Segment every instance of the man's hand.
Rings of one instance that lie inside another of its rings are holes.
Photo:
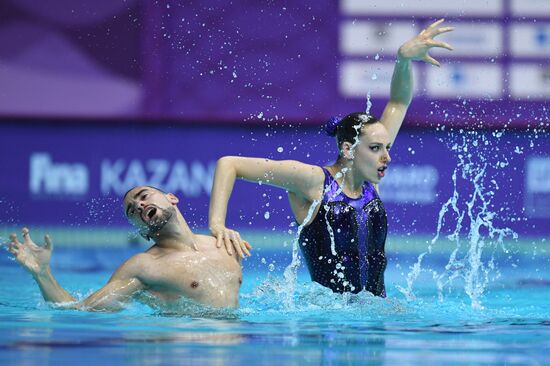
[[[211,234],[216,238],[216,246],[220,248],[225,245],[228,254],[231,255],[233,254],[233,250],[237,253],[240,258],[244,258],[246,253],[247,257],[251,255],[249,251],[252,248],[248,242],[243,240],[238,232],[227,228],[221,225],[210,227]]]
[[[429,48],[438,47],[453,50],[453,49],[448,43],[440,41],[435,41],[433,38],[438,35],[444,33],[454,30],[454,27],[449,27],[437,28],[445,19],[440,19],[421,31],[419,35],[403,44],[399,49],[398,54],[399,58],[413,60],[421,60],[436,66],[440,66],[440,63],[429,55],[428,54]]]
[[[48,235],[44,237],[45,244],[41,246],[36,245],[32,240],[28,228],[23,228],[22,231],[23,239],[23,243],[20,243],[15,233],[10,234],[9,252],[13,254],[17,262],[34,276],[37,276],[45,273],[49,268],[53,245]]]

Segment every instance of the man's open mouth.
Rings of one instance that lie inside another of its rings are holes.
[[[149,222],[155,215],[157,211],[157,208],[152,206],[148,207],[147,207],[142,214],[142,220],[145,222]]]

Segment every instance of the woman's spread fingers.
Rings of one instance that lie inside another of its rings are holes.
[[[430,43],[431,48],[432,47],[439,47],[447,49],[452,51],[454,49],[448,43],[444,42],[434,42],[436,41]]]
[[[231,240],[233,244],[233,246],[236,252],[240,258],[244,258],[244,255],[240,245],[240,239],[239,235],[235,232],[233,232],[231,236]]]
[[[230,238],[226,236],[224,236],[224,243],[228,254],[231,255],[233,254],[232,244]]]
[[[456,28],[452,27],[441,27],[443,28],[438,28],[436,32],[436,36],[437,35],[448,32],[452,31]]]
[[[428,55],[423,59],[427,62],[435,66],[440,66],[440,63],[436,60],[430,56]]]
[[[247,256],[251,256],[250,251],[246,248],[246,244],[244,243],[247,243],[243,241],[242,244],[241,248],[244,253],[246,253]]]

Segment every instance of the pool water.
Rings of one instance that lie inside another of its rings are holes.
[[[376,298],[365,293],[354,295],[339,295],[310,282],[305,268],[300,270],[297,289],[289,293],[282,274],[283,264],[290,263],[290,253],[261,251],[244,262],[244,281],[241,293],[241,307],[238,311],[220,312],[182,309],[163,314],[138,303],[129,304],[121,313],[92,313],[56,309],[45,304],[33,279],[5,255],[0,256],[0,274],[3,290],[0,296],[0,365],[39,365],[82,364],[191,365],[214,364],[218,365],[265,364],[300,365],[353,365],[358,364],[401,365],[425,363],[434,364],[497,365],[504,364],[545,365],[550,354],[550,268],[547,255],[516,254],[513,261],[500,260],[480,300],[481,308],[473,307],[461,281],[457,280],[439,292],[429,271],[422,272],[414,283],[414,300],[408,299],[398,287],[405,288],[410,265],[416,263],[416,255],[404,254],[391,256],[386,277],[388,299]],[[54,273],[64,287],[77,296],[84,296],[106,283],[115,266],[138,249],[98,248],[94,249],[56,248],[52,265]],[[424,268],[438,269],[445,266],[449,256],[433,254],[423,262]]]

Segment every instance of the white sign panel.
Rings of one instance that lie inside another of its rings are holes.
[[[546,16],[550,16],[550,5],[548,0],[512,0],[510,5],[513,16],[528,16],[537,17]]]
[[[438,48],[434,48],[429,52],[435,56],[470,56],[485,57],[498,56],[502,53],[503,45],[503,29],[501,24],[473,22],[457,22],[447,23],[446,21],[445,26],[451,26],[455,27],[455,31],[442,34],[435,38],[436,41],[444,41],[450,44],[455,49],[451,52],[445,49]]]
[[[471,0],[438,1],[428,0],[341,0],[341,10],[343,15],[362,15],[366,16],[371,15],[401,15],[432,16],[436,17],[449,16],[501,16],[503,12],[503,0],[491,0],[487,1]]]
[[[445,65],[441,68],[429,67],[427,71],[426,86],[428,95],[435,99],[465,97],[497,98],[502,96],[503,90],[503,73],[500,65],[477,63],[456,63],[449,65]]]
[[[340,52],[344,55],[389,54],[396,55],[399,47],[406,41],[412,38],[420,31],[417,26],[410,22],[395,22],[391,23],[383,22],[346,21],[341,24],[340,33]]]
[[[341,66],[339,76],[339,86],[340,94],[346,97],[354,97],[365,98],[369,92],[372,97],[389,97],[390,88],[393,71],[395,64],[394,62],[358,61],[344,61]],[[418,84],[417,79],[417,73],[413,71],[415,88]]]
[[[550,56],[550,22],[539,22],[535,23],[517,23],[512,25],[510,31],[510,44],[513,55],[517,57],[526,56],[541,56],[546,57]],[[550,1],[548,5],[550,8]]]
[[[540,217],[538,218],[550,217],[550,157],[546,156],[539,157],[531,157],[527,159],[526,166],[525,206],[527,214],[531,217]]]
[[[510,65],[510,91],[513,98],[518,99],[530,99],[534,100],[539,99],[546,99],[550,98],[550,65],[528,64],[523,64],[518,63]]]

